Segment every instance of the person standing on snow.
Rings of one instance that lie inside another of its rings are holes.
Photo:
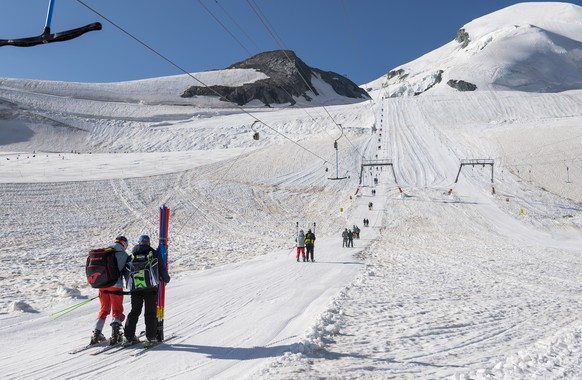
[[[347,247],[348,245],[348,230],[346,227],[345,229],[342,233],[342,238],[343,240],[342,247]]]
[[[121,340],[120,328],[125,318],[123,306],[123,278],[121,275],[113,286],[106,288],[99,288],[100,310],[97,317],[91,339],[90,343],[91,345],[107,340],[102,333],[107,316],[111,313],[112,317],[112,334],[110,340],[110,344],[115,344]],[[126,250],[128,246],[128,241],[126,237],[122,236],[118,236],[108,248],[112,248],[115,252],[119,272],[121,273],[126,264],[128,257]]]
[[[301,254],[303,260],[305,263],[305,238],[304,231],[300,230],[295,240],[296,242],[297,249],[296,258],[297,262],[299,262],[299,255]]]
[[[346,246],[350,247],[353,247],[353,234],[351,230],[347,229],[347,233],[348,245]]]
[[[135,335],[137,323],[142,310],[142,306],[145,304],[144,316],[146,328],[147,345],[157,344],[157,316],[156,314],[158,293],[158,286],[134,290],[127,284],[131,291],[131,310],[128,315],[124,330],[124,344],[133,344],[139,340]],[[150,245],[150,238],[146,235],[141,235],[138,239],[138,245],[133,247],[131,256],[127,264],[125,273],[129,275],[138,262],[161,263],[159,249],[153,249]],[[157,270],[156,274],[159,280],[168,283],[170,282],[170,277],[164,265],[156,265]]]
[[[314,243],[316,238],[314,233],[309,228],[307,234],[305,234],[306,257],[306,261],[309,262],[311,257],[311,262],[314,262]]]

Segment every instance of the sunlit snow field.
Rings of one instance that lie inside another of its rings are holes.
[[[333,105],[335,97],[328,93],[318,105],[268,108],[252,105],[243,110],[209,99],[180,100],[178,88],[191,84],[187,75],[108,85],[0,79],[0,192],[1,196],[0,353],[3,379],[133,378],[136,370],[145,378],[354,379],[372,378],[423,379],[575,379],[582,371],[582,257],[582,163],[582,91],[576,90],[541,92],[486,88],[473,92],[457,92],[442,85],[415,97],[389,97],[396,84],[368,83],[373,101]],[[144,232],[157,239],[158,209],[163,203],[171,208],[169,266],[172,281],[167,288],[165,331],[178,337],[137,358],[132,348],[113,355],[68,354],[70,350],[88,342],[99,305],[96,300],[54,321],[49,315],[97,295],[83,276],[86,252],[124,233],[133,245]],[[312,228],[316,221],[316,263],[295,262],[294,246],[295,227]],[[494,38],[506,38],[507,31],[492,37],[479,21],[465,27],[488,42],[488,55],[494,55]],[[216,83],[257,80],[250,72],[217,72]],[[352,248],[342,248],[341,230],[356,224],[363,230]],[[494,159],[493,182],[490,166],[459,166],[463,159]],[[512,9],[535,21],[548,14],[535,7]],[[328,180],[336,176],[334,141],[342,134],[330,116],[344,129],[339,142],[337,174],[345,180]],[[580,27],[558,27],[574,41],[582,41]],[[392,160],[393,166],[361,167],[362,160]],[[405,67],[422,73],[428,60],[442,51]],[[445,45],[451,61],[469,54]],[[506,15],[488,15],[501,23]],[[528,37],[519,30],[517,43]],[[574,18],[581,8],[568,8]]]

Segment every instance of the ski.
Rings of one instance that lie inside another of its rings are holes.
[[[161,263],[167,271],[168,269],[168,233],[170,214],[170,209],[164,204],[160,209],[159,242],[159,252],[161,259]],[[164,341],[164,325],[165,303],[165,294],[166,282],[160,282],[158,289],[158,295],[156,312],[157,322],[157,331],[156,336],[158,341]]]
[[[129,347],[136,344],[141,343],[141,341],[127,345],[123,345],[118,343],[113,345],[108,345],[97,351],[91,353],[92,356],[98,355],[105,352],[112,351],[109,353],[112,353],[127,347]],[[137,336],[139,340],[139,338],[145,336],[145,331],[143,331]]]
[[[75,354],[88,350],[92,348],[96,348],[103,347],[108,343],[108,341],[104,341],[94,344],[91,345],[91,344],[80,347],[77,348],[70,351],[69,350],[69,354]]]
[[[137,357],[142,355],[148,351],[166,343],[168,341],[176,338],[178,336],[174,334],[165,339],[164,341],[160,341],[154,344],[148,345],[149,346],[144,346],[132,355],[133,357]]]

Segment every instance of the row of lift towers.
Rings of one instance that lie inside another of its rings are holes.
[[[461,159],[459,167],[454,183],[458,182],[460,174],[464,166],[470,166],[475,167],[475,165],[484,167],[488,165],[491,169],[491,178],[492,194],[495,194],[494,179],[494,159]],[[389,166],[393,175],[395,183],[398,185],[398,180],[397,180],[392,159],[381,159],[367,160],[363,157],[361,165],[359,179],[359,184],[362,185],[365,168],[370,167],[377,167]],[[346,177],[339,177],[339,158],[338,141],[343,135],[343,128],[342,130],[342,135],[334,141],[334,147],[336,155],[336,177],[329,177],[330,180],[340,180],[348,178]],[[374,125],[371,132],[376,133],[376,127]],[[254,139],[258,139],[258,133],[255,133]],[[448,194],[452,194],[452,189],[449,189]],[[383,115],[380,120],[383,121]],[[378,146],[379,150],[380,146]]]
[[[459,167],[454,183],[458,182],[460,174],[464,166],[470,166],[475,167],[475,165],[484,167],[488,165],[491,169],[491,175],[492,193],[495,194],[494,181],[494,159],[461,159]],[[363,179],[363,175],[366,167],[376,167],[389,166],[391,170],[396,184],[399,184],[394,170],[393,161],[390,159],[383,159],[369,160],[363,159],[361,165],[359,180],[359,183],[362,184]],[[450,195],[452,192],[452,189],[448,191]]]

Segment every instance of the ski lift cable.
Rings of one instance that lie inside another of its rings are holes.
[[[281,48],[287,59],[291,62],[290,58],[285,51],[284,45],[283,41],[277,34],[265,16],[255,3],[255,5],[249,4],[264,26]],[[205,7],[200,0],[199,0],[200,4],[204,7],[223,28],[227,30],[228,34],[234,37],[234,35],[212,12],[209,8]],[[298,72],[302,80],[308,87],[312,91],[314,91],[306,80],[302,73],[299,70]],[[322,107],[330,118],[331,118],[335,125],[341,127],[334,119],[333,117],[325,107]],[[316,123],[319,122],[304,108],[301,109]],[[346,138],[352,146],[359,154],[358,150],[346,135]],[[290,96],[293,96],[284,88],[278,85],[278,87]],[[300,92],[294,87],[293,87],[298,94]],[[229,14],[221,7],[227,15]],[[327,162],[332,159],[330,158],[325,161]],[[324,132],[329,134],[324,128]],[[234,39],[240,43],[236,38]],[[344,134],[342,129],[342,136]],[[252,136],[255,138],[256,134]],[[214,1],[218,4],[217,0]]]
[[[176,68],[220,97],[224,97],[223,95],[199,79],[194,76],[186,70],[162,54],[135,36],[96,10],[83,2],[82,0],[75,0],[102,18],[138,43]],[[311,150],[295,141],[281,132],[272,127],[239,105],[231,101],[230,102],[232,103],[243,112],[250,116],[255,120],[260,122],[267,127],[287,140],[298,146],[302,149],[310,153],[324,162],[328,162],[327,160]]]
[[[257,16],[267,31],[279,46],[288,61],[292,63],[291,59],[287,53],[283,41],[278,36],[274,30],[274,28],[267,26],[268,21],[264,15],[257,6],[250,3],[254,0],[246,0],[246,1]],[[315,93],[315,91],[306,79],[301,71],[297,70],[298,73],[301,79],[312,92]],[[331,119],[337,127],[341,130],[341,127],[337,125],[336,121],[332,117]],[[331,118],[331,116],[329,112],[324,105],[322,107]]]
[[[102,18],[140,44],[176,68],[215,93],[219,96],[223,96],[221,94],[215,91],[203,82],[169,59],[130,33],[102,14],[86,4],[81,0],[76,0],[81,4]],[[253,118],[255,122],[259,122],[307,152],[317,157],[322,160],[324,165],[330,162],[297,142],[291,139],[282,133],[276,130],[234,102],[230,102],[237,106],[242,111]],[[231,164],[224,173],[222,177],[223,180],[240,158],[246,151],[246,147]],[[193,217],[194,213],[187,217],[186,221],[190,220]],[[179,233],[184,229],[185,223],[178,232]],[[220,179],[215,186],[216,187],[220,183]]]
[[[246,0],[247,4],[248,4],[259,19],[268,32],[273,38],[277,44],[281,47],[281,46],[285,45],[282,39],[278,35],[274,28],[270,23],[265,15],[254,1],[255,0]]]
[[[358,66],[358,70],[361,74],[363,72],[362,67],[364,66],[363,63],[361,51],[357,43],[357,39],[356,39],[352,23],[348,22],[350,21],[349,14],[347,9],[346,0],[341,1],[342,8],[346,22],[344,23],[347,25],[348,33],[351,37],[352,46],[355,52],[356,60],[356,65]]]
[[[220,22],[216,16],[212,12],[209,8],[205,7],[205,8],[222,27],[227,30],[228,34],[233,37],[236,41],[240,43],[234,36],[234,32],[233,34],[224,23]],[[241,29],[244,34],[254,43],[250,36],[246,33],[242,27],[235,22],[229,14],[224,7],[220,6],[218,0],[215,0],[215,2],[222,10],[233,22],[240,29]],[[321,123],[313,117],[305,108],[301,108],[302,111],[306,113],[306,115],[316,124]],[[294,96],[288,92],[285,88],[277,84],[275,85],[284,92],[290,97]],[[299,90],[292,84],[291,84],[296,93],[299,93]],[[324,133],[329,134],[326,129],[323,129]],[[327,159],[331,161],[331,158]]]
[[[228,34],[232,36],[234,39],[234,34],[229,30],[227,26],[218,19],[209,8],[205,7],[200,1],[202,0],[199,0],[200,4],[205,8],[207,12],[211,14],[215,20],[216,21],[225,29],[227,30]],[[305,112],[311,119],[315,124],[319,123],[305,108],[301,108],[303,112]],[[279,88],[292,98],[292,94],[290,94],[284,87],[276,85]],[[275,33],[273,36],[274,39],[281,41],[280,37]],[[256,13],[257,12],[261,13],[262,17],[264,17],[264,14],[256,6],[255,4],[256,9]],[[333,152],[328,159],[324,163],[328,162],[332,160],[331,156],[333,156]],[[252,130],[256,133],[253,136],[254,139],[257,139],[258,135],[257,135],[256,131]],[[221,8],[227,15],[228,17],[228,14],[225,9],[222,7]],[[294,84],[293,87],[298,94],[299,90],[295,88]],[[324,106],[325,111],[327,112],[329,117],[334,118],[328,113]],[[324,132],[329,135],[329,134],[326,129],[323,129]],[[236,41],[240,43],[240,41],[239,40],[235,38]],[[253,124],[257,122],[259,120],[255,120]],[[287,55],[287,59],[289,59],[290,61],[290,59]],[[218,4],[217,0],[214,1]],[[269,23],[269,27],[273,28],[271,27]],[[303,77],[301,78],[305,81]],[[308,82],[306,84],[309,86]],[[266,22],[268,23],[268,19]],[[335,124],[335,119],[334,122]]]
[[[218,0],[214,0],[217,5],[226,15],[232,23],[238,27],[238,28],[254,46],[258,52],[261,50],[256,42],[249,35],[236,21],[227,11],[224,7],[221,6]]]
[[[203,8],[212,16],[217,23],[219,23],[226,32],[248,53],[246,54],[252,55],[252,54],[242,43],[212,12],[211,11],[202,1],[203,0],[198,0],[198,1]]]
[[[251,4],[254,0],[246,0],[246,1],[257,16],[267,31],[272,37],[279,46],[288,60],[292,63],[292,61],[288,55],[286,49],[282,40],[278,36],[272,27],[270,28],[268,24],[268,21],[264,15],[260,10],[256,4]],[[326,107],[322,105],[322,107],[331,119],[334,124],[343,132],[343,128],[338,124],[329,111]],[[299,69],[298,73],[301,79],[312,92],[315,93],[315,91],[306,79]],[[360,156],[362,155],[358,148],[356,147],[346,135],[344,135],[352,147],[357,151]]]
[[[349,32],[348,34],[350,35],[356,58],[357,56],[356,63],[359,71],[362,72],[363,63],[362,56],[362,50],[358,44],[357,39],[354,32],[353,24],[349,22],[350,20],[349,13],[347,7],[346,1],[342,0],[341,2],[344,15]],[[376,114],[374,110],[375,105],[377,108],[377,100],[370,96],[370,109],[374,118],[375,122],[377,121]],[[381,95],[381,92],[378,93]]]

